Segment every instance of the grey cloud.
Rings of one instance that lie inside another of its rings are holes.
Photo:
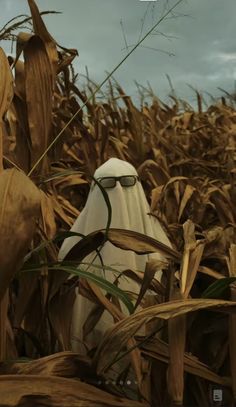
[[[199,90],[209,92],[215,95],[219,95],[218,86],[232,92],[236,75],[234,55],[236,51],[235,41],[236,31],[235,24],[236,4],[235,0],[185,0],[177,11],[189,15],[188,17],[169,18],[157,28],[166,35],[177,37],[169,39],[161,35],[154,35],[145,40],[143,46],[160,49],[163,53],[142,47],[136,50],[116,73],[115,77],[129,94],[137,96],[137,91],[133,79],[145,85],[148,80],[157,94],[165,101],[170,90],[165,74],[169,74],[178,95],[188,99],[192,102],[195,97],[187,85],[189,83]],[[91,77],[98,82],[104,79],[106,71],[111,71],[114,67],[126,54],[125,45],[120,22],[122,20],[128,45],[136,42],[139,36],[141,27],[141,20],[147,9],[147,3],[133,0],[38,0],[37,4],[42,11],[48,9],[62,11],[62,15],[45,17],[45,21],[52,35],[64,46],[78,48],[79,56],[75,63],[76,70],[85,74],[85,65],[88,66]],[[26,0],[18,2],[11,0],[0,0],[1,9],[6,11],[0,16],[0,26],[16,14],[29,12]],[[160,16],[165,1],[158,0],[149,6],[143,31],[145,33]],[[168,0],[169,5],[174,4],[172,0]]]

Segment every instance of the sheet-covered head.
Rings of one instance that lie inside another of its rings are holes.
[[[136,169],[129,163],[120,159],[116,158],[110,158],[95,171],[94,176],[97,179],[102,177],[113,176],[117,176],[132,175],[136,176],[138,175]]]
[[[169,241],[160,224],[153,216],[149,215],[150,209],[145,196],[141,183],[137,178],[138,174],[134,167],[128,162],[115,158],[111,158],[98,168],[95,172],[94,177],[104,186],[109,198],[112,210],[111,227],[115,228],[126,229],[139,232],[155,238],[168,245],[170,244]],[[93,182],[91,186],[90,192],[85,206],[72,228],[72,231],[76,231],[86,235],[96,230],[102,229],[106,228],[108,216],[108,209],[100,188]],[[122,186],[120,181],[116,180],[116,186],[107,188],[103,183],[105,177],[120,177],[131,176],[136,178],[134,186]],[[80,239],[76,237],[72,237],[65,240],[60,251],[60,258],[63,259],[72,246]]]

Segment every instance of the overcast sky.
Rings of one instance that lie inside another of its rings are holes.
[[[167,101],[170,90],[166,75],[170,76],[177,95],[193,103],[195,97],[188,85],[189,84],[201,92],[208,92],[214,96],[222,95],[218,88],[222,88],[229,92],[233,92],[236,78],[236,0],[183,0],[180,6],[176,8],[175,13],[188,15],[169,18],[160,24],[158,30],[165,35],[158,33],[148,37],[140,48],[136,50],[116,72],[115,77],[128,94],[136,99],[137,91],[134,80],[144,85],[149,81],[154,91],[162,100]],[[50,32],[60,45],[78,49],[79,55],[75,62],[75,68],[78,73],[85,74],[86,64],[91,78],[98,82],[102,81],[106,75],[105,71],[111,71],[118,62],[126,55],[125,42],[129,45],[135,44],[139,37],[142,26],[142,20],[146,14],[143,26],[143,35],[158,20],[163,12],[163,7],[167,2],[170,6],[174,4],[174,0],[160,0],[147,2],[138,0],[35,0],[40,10],[51,10],[62,11],[60,15],[45,16],[44,19]],[[27,0],[0,0],[1,11],[0,22],[0,28],[11,18],[19,14],[29,13]],[[6,50],[8,44],[2,45]]]

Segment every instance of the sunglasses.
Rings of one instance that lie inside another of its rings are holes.
[[[116,182],[119,181],[122,187],[130,187],[135,185],[137,180],[138,181],[139,181],[139,177],[138,176],[130,175],[125,175],[127,176],[113,177],[102,177],[97,179],[97,180],[103,188],[112,188],[116,186]]]

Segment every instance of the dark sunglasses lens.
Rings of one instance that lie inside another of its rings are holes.
[[[100,183],[103,188],[111,188],[115,187],[116,183],[116,182],[115,178],[111,178],[113,177],[109,178],[103,178],[99,180]]]
[[[127,187],[135,185],[136,181],[136,177],[134,176],[123,176],[125,177],[121,177],[120,180],[120,184],[125,187]]]

